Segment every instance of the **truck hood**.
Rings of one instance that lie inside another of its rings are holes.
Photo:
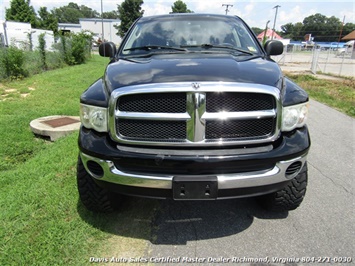
[[[274,61],[265,59],[260,57],[244,56],[235,56],[227,54],[202,54],[170,55],[165,54],[163,55],[154,55],[148,58],[121,59],[108,65],[105,73],[104,80],[109,93],[121,87],[135,85],[153,83],[184,82],[233,82],[262,84],[280,88],[281,90],[282,78],[282,73],[279,67]]]

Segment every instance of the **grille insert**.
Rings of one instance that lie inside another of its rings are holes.
[[[126,112],[133,112],[156,113],[184,113],[186,110],[186,93],[163,93],[161,94],[147,93],[145,94],[140,94],[126,95],[120,98],[117,104],[118,110]]]
[[[136,120],[122,119],[118,119],[116,123],[117,127],[117,131],[122,137],[127,138],[132,138],[140,140],[157,140],[173,141],[179,139],[186,139],[186,123],[183,121],[148,121]]]
[[[275,88],[269,86],[234,83],[215,83],[209,82],[203,83],[197,88],[186,82],[179,83],[168,83],[128,86],[123,89],[115,90],[111,95],[114,106],[110,106],[110,128],[111,134],[116,141],[125,144],[150,145],[193,146],[214,146],[215,144],[238,145],[264,143],[275,140],[278,136],[280,131],[279,124],[279,114],[280,108],[279,91]]]
[[[275,101],[272,95],[256,93],[245,93],[225,92],[221,93],[217,92],[210,92],[206,94],[206,112],[231,112],[246,111],[269,110],[275,108]]]
[[[217,139],[224,138],[222,139],[253,138],[260,138],[268,136],[273,133],[273,119],[261,119],[257,120],[242,120],[212,121],[207,121],[206,126],[206,139]]]

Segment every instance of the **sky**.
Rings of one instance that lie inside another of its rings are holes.
[[[337,17],[341,21],[355,23],[355,4],[353,0],[335,0],[331,1],[325,0],[301,0],[295,1],[253,0],[240,0],[236,1],[230,0],[182,0],[187,4],[187,8],[197,13],[202,13],[225,14],[226,7],[221,5],[225,4],[234,5],[229,7],[228,15],[236,15],[241,17],[251,27],[265,28],[267,21],[270,21],[269,28],[273,28],[276,12],[275,6],[279,5],[275,25],[275,30],[281,30],[281,25],[292,23],[302,22],[304,18],[314,14],[319,13],[328,17],[333,16]],[[117,4],[120,4],[123,0],[43,0],[30,0],[31,5],[38,11],[40,7],[45,6],[50,10],[56,7],[66,6],[69,2],[73,2],[79,5],[85,5],[101,13],[101,1],[103,5],[103,12],[117,10]],[[154,1],[150,0],[144,0],[142,7],[145,16],[169,13],[175,0],[158,0]],[[11,0],[0,0],[0,20],[4,20],[5,12],[5,8],[9,8]]]

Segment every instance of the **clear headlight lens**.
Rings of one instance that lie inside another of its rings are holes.
[[[307,102],[308,103],[304,103],[296,105],[284,107],[282,109],[282,125],[281,130],[284,131],[291,131],[296,128],[303,127],[306,123],[308,115],[309,103]]]
[[[92,106],[90,105],[80,104],[80,114],[81,122],[85,128],[93,129],[99,132],[107,132],[108,130],[108,121],[107,108]]]

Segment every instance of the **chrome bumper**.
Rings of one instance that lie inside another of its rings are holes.
[[[262,171],[240,173],[220,175],[217,175],[218,185],[218,189],[229,189],[255,187],[280,183],[293,179],[301,171],[306,161],[307,153],[291,160],[277,162],[273,169]],[[108,160],[104,160],[90,156],[81,152],[80,155],[86,171],[93,177],[99,180],[116,184],[136,187],[147,188],[168,189],[172,189],[173,175],[143,175],[123,172],[116,168],[113,162]],[[103,175],[98,176],[89,170],[88,163],[91,161],[98,164],[103,169]],[[286,171],[289,166],[296,162],[300,162],[301,166],[298,171],[291,175],[287,175]]]

